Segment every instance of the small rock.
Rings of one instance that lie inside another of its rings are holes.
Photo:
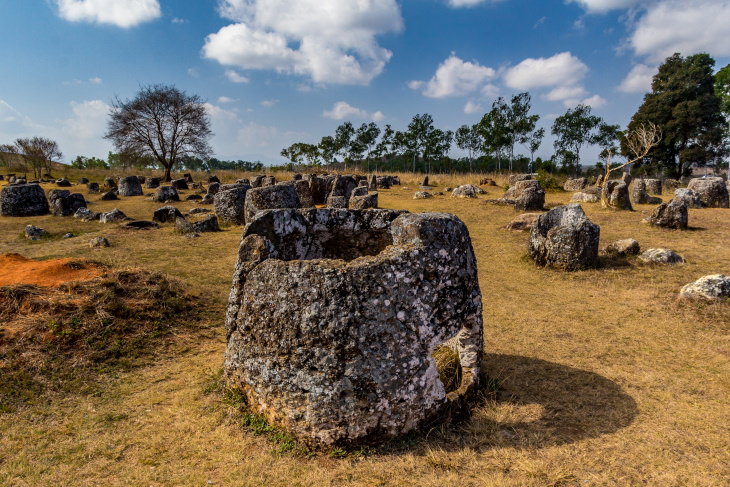
[[[131,221],[123,225],[123,228],[138,230],[141,229],[152,229],[161,227],[156,223],[151,221],[139,220],[134,220],[136,221]]]
[[[509,223],[504,227],[506,230],[515,231],[525,231],[530,230],[537,220],[542,213],[525,213],[518,216]]]
[[[152,198],[152,201],[159,202],[163,203],[173,201],[180,201],[180,199],[177,191],[174,187],[170,186],[161,186],[156,188],[155,192]]]
[[[720,274],[704,276],[693,282],[685,285],[680,291],[680,297],[693,298],[701,298],[713,300],[722,299],[730,299],[730,277]]]
[[[579,178],[571,179],[567,179],[563,186],[564,191],[575,192],[580,191],[588,186],[588,180],[584,176]]]
[[[175,207],[170,205],[159,208],[153,212],[152,221],[160,223],[171,223],[175,222],[178,217],[182,217],[182,213]]]
[[[77,218],[83,221],[91,221],[99,219],[100,214],[92,211],[85,207],[77,209],[73,216],[75,218]]]
[[[424,199],[433,198],[433,196],[431,193],[424,191],[419,191],[414,194],[413,199]]]
[[[670,249],[652,248],[639,255],[639,260],[644,263],[651,264],[653,263],[658,264],[666,264],[685,263],[684,259],[678,254]]]
[[[101,223],[112,223],[127,220],[127,216],[120,210],[115,208],[111,212],[101,213],[99,219]]]
[[[172,181],[171,182],[171,187],[177,190],[187,190],[189,189],[188,182],[185,178],[179,178],[181,179],[176,179]]]
[[[139,196],[143,195],[143,191],[138,176],[128,176],[120,179],[118,189],[118,194],[122,196],[128,197],[133,196]]]
[[[621,239],[623,240],[618,240],[611,243],[604,249],[604,252],[609,255],[621,256],[634,255],[638,255],[640,252],[640,246],[639,242],[634,239]]]
[[[47,231],[39,227],[32,225],[27,225],[25,229],[25,237],[30,240],[35,241],[40,239],[49,235]]]
[[[655,209],[651,216],[645,220],[652,225],[660,227],[686,230],[688,225],[688,211],[687,206],[683,200],[672,199],[669,203],[663,203]]]
[[[189,211],[188,212],[189,215],[192,215],[206,213],[210,213],[211,211],[210,209],[204,208],[194,208]]]
[[[67,233],[62,236],[62,239],[66,239],[75,237],[76,236],[72,233]]]
[[[105,247],[109,247],[110,245],[109,241],[104,237],[96,237],[92,239],[91,239],[89,243],[90,247],[95,248]]]
[[[104,201],[118,200],[116,190],[111,190],[101,195],[100,199]]]
[[[598,195],[593,193],[580,192],[576,192],[571,196],[571,201],[575,202],[579,202],[594,203],[598,202],[600,199]]]
[[[60,187],[70,187],[72,186],[69,180],[65,178],[61,178],[57,180],[56,181],[56,185]]]
[[[89,182],[87,185],[87,189],[89,193],[99,193],[100,191],[100,187],[98,183],[94,182]]]

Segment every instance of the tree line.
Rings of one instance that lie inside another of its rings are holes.
[[[374,121],[356,127],[349,121],[338,126],[334,134],[325,136],[316,144],[297,142],[281,150],[281,154],[295,164],[315,165],[340,163],[369,172],[373,166],[377,170],[443,171],[504,170],[524,170],[526,160],[528,170],[544,169],[572,174],[582,171],[581,153],[587,146],[599,146],[600,152],[597,168],[612,164],[611,158],[620,155],[629,158],[632,154],[629,141],[640,132],[652,131],[658,139],[644,157],[634,162],[634,166],[644,166],[644,171],[661,172],[674,178],[688,175],[693,166],[712,166],[716,168],[727,166],[730,112],[730,64],[713,75],[714,61],[707,53],[685,57],[675,54],[665,60],[654,77],[651,88],[626,129],[607,123],[600,117],[593,114],[590,106],[580,104],[555,118],[550,130],[554,138],[554,153],[547,162],[535,157],[545,135],[545,129],[536,127],[541,116],[531,113],[531,96],[527,91],[508,98],[498,97],[489,110],[475,125],[463,125],[454,132],[436,128],[431,114],[417,114],[403,131],[395,130],[387,124],[382,130]],[[453,159],[447,156],[453,144],[466,153],[467,158]],[[529,158],[515,153],[521,147],[529,153]]]

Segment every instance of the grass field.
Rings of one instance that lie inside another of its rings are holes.
[[[402,186],[380,192],[380,207],[454,213],[468,225],[477,258],[484,309],[486,372],[499,383],[499,392],[476,405],[471,419],[366,455],[300,455],[280,452],[267,437],[254,435],[218,394],[208,392],[222,366],[225,339],[223,307],[228,293],[241,230],[238,226],[190,240],[174,233],[170,226],[150,231],[134,231],[61,217],[0,218],[0,253],[15,252],[32,258],[85,257],[118,268],[136,267],[164,273],[183,281],[209,305],[205,327],[141,367],[105,374],[94,393],[54,395],[0,416],[0,486],[440,486],[602,486],[606,485],[697,486],[729,485],[730,468],[730,303],[677,301],[678,288],[706,274],[730,273],[730,209],[690,210],[690,231],[673,231],[653,228],[640,222],[653,207],[638,205],[635,212],[614,212],[593,204],[582,205],[590,218],[601,226],[601,246],[620,238],[636,238],[644,249],[667,246],[686,258],[684,265],[659,267],[611,261],[601,269],[572,273],[536,268],[526,256],[527,234],[501,229],[518,213],[483,201],[501,196],[502,188],[488,187],[489,194],[476,200],[455,200],[446,195],[427,200],[412,200],[418,185],[404,177]],[[133,218],[148,219],[159,205],[137,196],[107,203],[90,194],[90,208],[96,211],[119,208]],[[78,237],[29,242],[20,235],[28,222],[56,234],[74,232]],[[478,181],[478,176],[433,176],[439,187]],[[99,234],[109,238],[111,248],[90,250],[88,241]],[[548,205],[567,203],[570,193],[548,193]],[[196,204],[184,202],[177,205],[183,212]]]

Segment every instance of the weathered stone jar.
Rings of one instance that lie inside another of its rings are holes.
[[[461,406],[478,385],[483,343],[481,298],[475,258],[466,226],[454,215],[434,213],[414,214],[389,210],[281,209],[262,211],[246,226],[239,250],[228,307],[225,370],[230,385],[241,388],[253,409],[308,443],[320,446],[350,446],[377,442],[414,430]],[[437,372],[432,351],[445,344],[459,353],[463,381],[458,389],[447,394]]]

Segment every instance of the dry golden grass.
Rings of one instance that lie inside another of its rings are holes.
[[[670,247],[684,256],[688,263],[668,268],[611,262],[601,269],[570,274],[536,267],[525,257],[527,235],[500,229],[517,214],[510,209],[484,204],[484,199],[502,195],[497,187],[479,200],[454,200],[445,195],[428,200],[411,200],[417,179],[404,180],[404,186],[380,192],[381,207],[454,213],[468,225],[477,257],[484,304],[486,372],[500,382],[499,394],[478,404],[470,421],[429,433],[425,438],[371,455],[340,459],[324,456],[306,457],[276,453],[271,443],[242,429],[218,396],[203,391],[221,366],[225,339],[222,308],[226,298],[241,229],[235,228],[189,240],[173,233],[171,227],[149,231],[124,231],[114,226],[49,216],[21,219],[0,218],[0,252],[17,252],[28,257],[88,257],[116,267],[137,266],[166,273],[207,294],[220,311],[218,335],[139,369],[109,377],[102,394],[69,396],[0,417],[0,485],[37,486],[217,485],[222,486],[600,486],[608,485],[705,486],[726,485],[730,476],[730,343],[730,305],[676,301],[680,286],[709,273],[730,273],[730,209],[690,210],[690,232],[655,229],[639,222],[652,207],[640,206],[633,213],[605,211],[597,204],[583,206],[591,219],[601,225],[603,245],[617,238],[635,237],[643,247]],[[92,210],[119,208],[132,217],[149,218],[157,205],[138,197],[103,203],[92,195]],[[84,233],[75,239],[28,242],[19,236],[28,222],[58,233],[69,231]],[[477,181],[479,175],[431,177],[442,186]],[[95,235],[107,235],[113,247],[91,251],[86,242]],[[549,193],[549,205],[568,202],[569,193]],[[183,211],[195,205],[181,202]]]

